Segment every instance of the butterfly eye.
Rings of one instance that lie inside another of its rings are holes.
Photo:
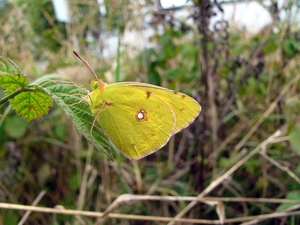
[[[92,85],[92,89],[95,90],[98,88],[99,84],[97,81],[93,81]]]

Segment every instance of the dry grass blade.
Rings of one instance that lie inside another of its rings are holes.
[[[121,214],[109,213],[121,203],[124,203],[134,201],[141,201],[145,200],[158,201],[200,201],[210,205],[215,205],[219,204],[223,202],[239,202],[243,201],[248,202],[290,203],[297,203],[299,204],[290,208],[283,212],[273,213],[256,216],[249,216],[237,218],[227,219],[223,218],[222,220],[224,223],[249,221],[250,220],[255,221],[259,221],[272,218],[279,217],[294,215],[299,215],[300,211],[289,212],[292,210],[298,209],[300,205],[299,201],[294,200],[280,199],[268,199],[264,198],[260,199],[246,198],[230,198],[208,197],[200,199],[196,197],[185,197],[163,196],[152,196],[138,195],[124,194],[119,197],[109,208],[106,213],[86,211],[76,210],[69,210],[62,207],[49,208],[43,207],[21,205],[5,203],[0,203],[0,208],[23,210],[34,212],[51,213],[55,215],[58,214],[72,215],[79,219],[79,216],[97,217],[102,218],[105,216],[109,218],[123,219],[132,220],[141,220],[154,221],[167,222],[172,220],[173,218],[169,217],[147,216],[139,215]],[[179,218],[178,222],[186,223],[203,224],[220,224],[220,220],[195,219],[183,218]]]
[[[78,196],[77,209],[79,210],[83,209],[84,204],[85,202],[85,198],[87,190],[87,188],[88,176],[92,168],[91,164],[91,160],[92,156],[93,148],[91,145],[89,145],[86,162],[84,171],[81,183],[79,197]]]

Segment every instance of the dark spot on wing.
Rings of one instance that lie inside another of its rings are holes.
[[[147,117],[147,111],[143,109],[139,110],[136,114],[136,120],[139,122],[143,122],[148,120]]]
[[[173,91],[173,92],[175,95],[180,94],[182,99],[186,97],[186,95],[176,91]]]
[[[150,91],[146,91],[146,96],[147,94],[146,98],[148,99],[152,93]]]
[[[113,103],[105,101],[104,100],[104,105],[103,103],[104,107],[109,106],[113,106]]]

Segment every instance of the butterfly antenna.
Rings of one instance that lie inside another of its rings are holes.
[[[98,82],[98,80],[99,80],[95,72],[92,68],[88,62],[88,61],[82,59],[77,52],[73,51],[74,54],[84,63],[93,74]]]

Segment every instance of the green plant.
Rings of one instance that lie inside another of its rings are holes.
[[[19,67],[9,59],[2,56],[0,58],[0,87],[6,89],[4,96],[0,101],[0,105],[3,104],[9,100],[12,108],[21,116],[28,121],[39,118],[44,114],[48,112],[48,108],[52,105],[52,98],[59,105],[60,105],[67,115],[71,115],[75,125],[79,131],[81,133],[92,143],[99,149],[104,150],[107,155],[111,158],[111,154],[109,141],[100,127],[96,124],[90,133],[90,129],[94,121],[94,117],[91,113],[87,102],[82,100],[88,95],[88,90],[77,84],[71,82],[63,81],[46,80],[40,79],[39,83],[29,83],[28,79]]]

